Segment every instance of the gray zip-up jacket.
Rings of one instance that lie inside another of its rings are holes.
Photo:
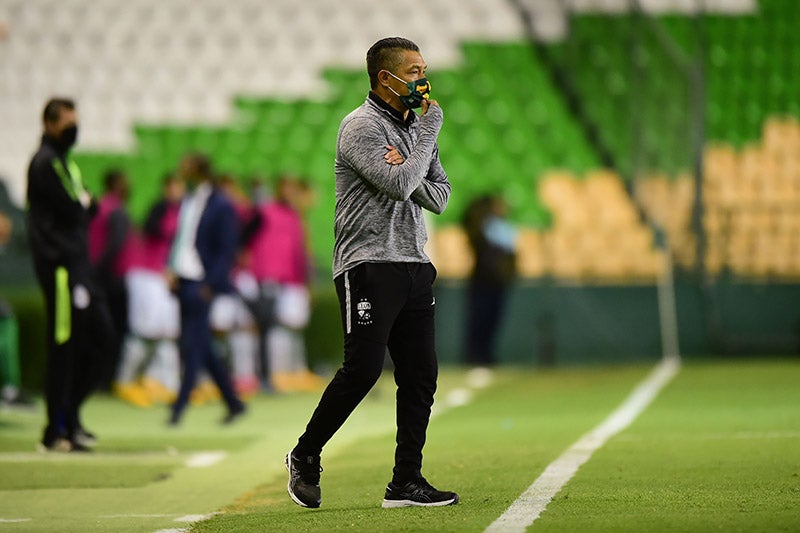
[[[364,262],[431,262],[423,250],[427,237],[422,208],[439,214],[444,211],[452,189],[439,159],[436,139],[443,123],[443,114],[440,106],[430,106],[425,115],[419,117],[412,111],[405,121],[390,107],[372,93],[366,102],[345,117],[339,128],[335,166],[336,198],[334,227],[335,239],[333,269],[334,277]],[[395,147],[404,158],[403,164],[393,165],[386,162],[387,144]]]

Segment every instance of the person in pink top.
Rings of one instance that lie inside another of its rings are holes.
[[[321,379],[308,370],[303,333],[310,316],[310,298],[308,288],[310,277],[310,266],[305,231],[301,213],[311,191],[306,184],[290,176],[282,176],[276,182],[274,199],[259,207],[260,223],[249,243],[250,269],[261,287],[269,286],[275,297],[272,323],[266,334],[269,373],[273,388],[278,391],[317,390],[323,385]]]
[[[134,239],[125,280],[129,296],[128,302],[129,332],[125,339],[121,358],[113,388],[115,395],[128,402],[143,407],[151,406],[154,402],[168,403],[174,400],[180,381],[180,360],[176,341],[180,331],[180,320],[177,300],[170,290],[166,272],[171,246],[177,230],[180,203],[184,193],[184,183],[173,175],[164,178],[162,196],[153,206],[149,212],[141,234]]]
[[[246,398],[254,395],[261,389],[257,369],[258,337],[258,328],[243,298],[250,297],[258,291],[258,285],[252,273],[247,250],[240,250],[231,277],[236,293],[215,295],[210,312],[210,320],[215,336],[221,341],[219,345],[227,348],[234,387],[239,395]],[[250,199],[233,176],[226,174],[217,179],[218,187],[228,198],[233,206],[238,221],[239,235],[231,237],[239,239],[239,247],[243,246],[245,228],[249,227],[255,215],[255,207]]]
[[[129,194],[129,184],[127,175],[120,170],[114,169],[106,172],[104,176],[104,194],[99,203],[97,213],[88,226],[89,257],[99,284],[106,295],[114,327],[112,335],[112,353],[103,362],[103,367],[100,372],[100,385],[106,389],[110,384],[119,360],[122,343],[128,328],[127,321],[127,293],[124,277],[131,259],[131,224],[126,205]]]

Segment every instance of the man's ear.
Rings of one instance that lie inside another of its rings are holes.
[[[378,82],[385,87],[389,85],[389,81],[390,75],[388,71],[386,70],[380,70],[377,77],[378,78]]]

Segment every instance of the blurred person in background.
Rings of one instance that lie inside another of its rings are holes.
[[[225,364],[215,351],[212,338],[209,316],[211,304],[216,294],[229,293],[233,290],[230,277],[236,259],[238,235],[236,214],[229,200],[213,183],[211,164],[206,156],[196,153],[185,156],[180,163],[179,174],[186,182],[188,192],[181,202],[177,233],[170,254],[169,267],[175,278],[181,317],[180,350],[183,366],[183,374],[177,399],[172,405],[169,425],[177,425],[186,407],[200,371],[206,369],[220,390],[228,412],[221,422],[230,423],[244,413],[246,408],[235,392]]]
[[[170,173],[163,180],[161,198],[151,207],[146,218],[140,238],[136,239],[130,267],[125,277],[128,294],[128,314],[129,330],[123,345],[121,358],[112,390],[117,397],[138,406],[147,407],[155,403],[171,403],[176,399],[180,381],[180,359],[177,344],[180,328],[180,316],[177,298],[170,290],[166,272],[170,249],[176,233],[181,200],[185,189],[183,181]]]
[[[33,401],[22,391],[19,355],[19,334],[18,323],[11,306],[5,300],[0,300],[0,407],[33,407]]]
[[[127,175],[119,169],[111,169],[106,172],[103,179],[104,193],[99,202],[97,212],[89,224],[89,255],[94,268],[99,285],[105,293],[114,326],[112,341],[112,350],[100,371],[100,385],[107,389],[110,385],[119,362],[122,344],[128,329],[128,296],[125,281],[125,275],[130,266],[132,239],[132,225],[126,206],[129,195],[129,181]]]
[[[381,375],[387,348],[395,366],[397,441],[392,479],[386,489],[382,507],[451,505],[458,502],[458,494],[436,490],[422,475],[422,453],[437,383],[438,367],[435,345],[435,302],[432,286],[437,272],[423,250],[427,237],[422,209],[441,214],[446,206],[452,189],[439,159],[437,140],[444,118],[437,101],[428,100],[430,85],[425,77],[426,65],[416,44],[398,37],[378,40],[366,54],[371,89],[365,102],[343,119],[339,129],[335,162],[336,192],[333,274],[340,305],[344,335],[344,362],[323,394],[303,434],[285,459],[289,477],[288,492],[295,503],[308,507],[321,506],[320,478],[322,449],[375,384]]]
[[[90,216],[97,208],[83,184],[80,171],[69,153],[78,135],[78,115],[73,100],[54,98],[47,102],[43,114],[43,133],[41,145],[31,160],[28,172],[27,194],[28,210],[27,217],[29,241],[36,275],[44,295],[47,319],[47,340],[48,346],[45,393],[47,405],[47,423],[41,442],[45,449],[57,451],[87,451],[97,438],[83,427],[80,416],[81,407],[97,383],[98,373],[111,353],[110,334],[114,328],[102,291],[98,289],[89,257],[87,232]]]
[[[216,295],[210,311],[211,324],[221,352],[227,352],[235,389],[242,397],[249,397],[257,393],[260,388],[256,364],[258,349],[258,327],[245,301],[258,291],[257,282],[253,274],[249,255],[245,249],[246,230],[256,215],[256,207],[232,175],[222,175],[218,181],[218,187],[230,201],[236,213],[237,223],[237,233],[234,237],[237,242],[237,258],[232,274],[232,283],[235,291]],[[192,394],[202,393],[202,389]]]
[[[476,365],[493,365],[496,361],[496,340],[506,303],[508,290],[516,275],[516,247],[517,231],[506,219],[507,208],[503,198],[495,195],[485,195],[474,199],[466,209],[462,220],[475,260],[473,269],[470,274],[467,295],[467,311],[465,325],[464,354],[466,363]]]
[[[274,390],[271,380],[270,371],[268,363],[267,334],[274,321],[275,301],[275,289],[272,285],[260,284],[255,273],[253,254],[253,241],[264,226],[262,212],[265,205],[273,200],[273,191],[269,179],[256,175],[250,178],[249,186],[254,210],[242,231],[242,256],[252,277],[253,283],[247,287],[238,287],[239,294],[251,315],[255,326],[255,350],[252,354],[252,366],[255,370],[262,390],[270,392]]]
[[[258,225],[249,244],[251,268],[261,288],[261,292],[271,294],[273,298],[272,319],[266,333],[266,340],[269,374],[273,388],[279,392],[310,390],[319,390],[323,384],[321,378],[310,371],[307,364],[304,333],[310,317],[311,307],[308,285],[310,277],[310,263],[301,211],[309,194],[309,189],[299,180],[291,176],[281,176],[276,182],[274,199],[259,206]]]
[[[29,408],[34,405],[32,401],[22,389],[19,356],[19,344],[18,339],[19,331],[17,319],[10,304],[0,298],[0,405],[4,407],[22,407]],[[4,254],[6,245],[10,242],[13,230],[12,219],[0,211],[0,259]]]

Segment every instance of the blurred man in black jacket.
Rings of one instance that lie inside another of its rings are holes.
[[[96,208],[82,182],[80,171],[69,153],[77,138],[78,118],[74,103],[67,99],[52,99],[46,103],[43,115],[44,134],[41,145],[29,165],[27,190],[29,239],[36,274],[44,294],[46,307],[48,352],[45,390],[48,422],[43,434],[42,445],[50,451],[86,451],[96,438],[81,426],[80,407],[94,387],[100,359],[109,351],[108,340],[112,325],[105,300],[92,278],[87,242],[87,227],[92,210]]]

